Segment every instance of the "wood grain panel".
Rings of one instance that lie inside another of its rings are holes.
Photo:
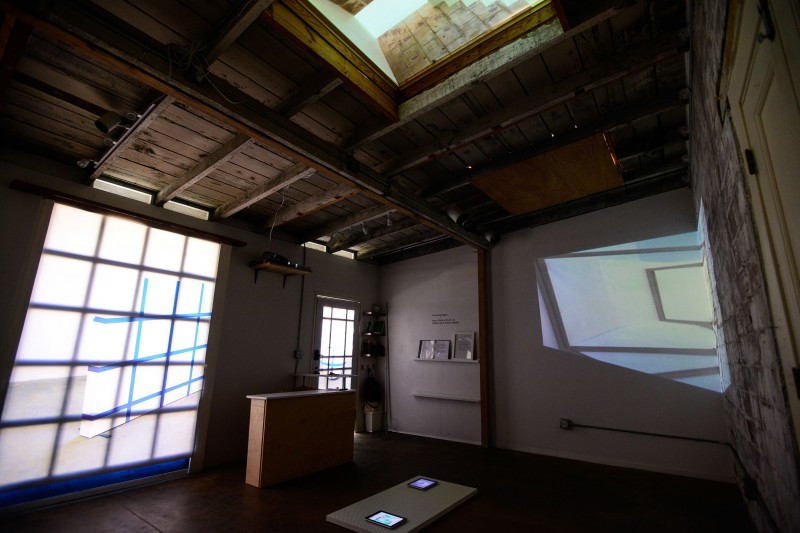
[[[523,162],[477,177],[472,183],[513,215],[520,215],[595,193],[607,190],[622,184],[622,178],[613,160],[608,147],[602,135],[596,135],[581,141],[556,149]]]
[[[355,390],[347,393],[324,394],[283,398],[251,399],[251,417],[248,441],[248,458],[246,474],[246,482],[257,487],[271,485],[352,461],[353,455],[355,412]]]

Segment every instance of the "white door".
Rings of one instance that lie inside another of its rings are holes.
[[[748,182],[763,261],[778,351],[781,358],[797,440],[800,441],[800,395],[798,349],[800,342],[800,280],[798,273],[800,246],[800,75],[800,8],[797,3],[784,0],[764,2],[770,8],[759,15],[758,0],[745,0],[741,6],[728,99],[743,158],[747,163]]]

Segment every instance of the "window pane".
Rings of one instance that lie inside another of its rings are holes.
[[[331,328],[330,354],[334,356],[340,356],[345,354],[346,334],[346,323],[341,321],[332,321]]]
[[[40,304],[79,307],[84,306],[86,295],[91,273],[91,263],[84,261],[49,255],[42,255],[32,294],[31,301]]]
[[[147,231],[146,227],[136,222],[115,218],[107,217],[104,226],[101,246],[98,254],[100,258],[132,264],[140,264],[143,248]]]
[[[185,243],[187,238],[181,235],[157,229],[150,229],[148,237],[147,248],[144,260],[144,265],[149,267],[175,271],[180,271],[183,263],[183,258]]]
[[[216,277],[218,261],[221,247],[219,244],[194,238],[189,238],[186,247],[186,253],[184,261],[183,272],[200,276],[211,277]]]
[[[333,308],[332,317],[338,319],[346,319],[347,317],[347,310],[342,308]]]
[[[140,272],[133,268],[128,268],[105,265],[96,265],[90,290],[89,307],[111,311],[132,312],[137,299],[137,291]]]
[[[152,229],[138,223],[55,205],[12,372],[2,421],[30,421],[31,425],[0,431],[0,490],[15,482],[37,482],[36,498],[48,496],[48,485],[61,480],[55,476],[67,474],[78,478],[161,461],[191,457],[197,404],[202,383],[220,245]],[[146,246],[148,265],[169,271],[156,273],[143,265]],[[37,424],[43,418],[57,420],[54,425]],[[110,430],[109,438],[93,438]],[[61,257],[62,251],[76,257]]]
[[[45,244],[45,250],[62,251],[82,255],[91,256],[95,254],[101,225],[103,220],[101,215],[57,204],[53,208]]]

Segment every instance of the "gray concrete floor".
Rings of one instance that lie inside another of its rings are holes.
[[[0,516],[0,530],[34,532],[197,532],[240,531],[289,532],[346,531],[325,521],[325,515],[417,475],[425,475],[477,488],[479,494],[425,529],[432,532],[705,532],[753,532],[737,487],[727,484],[560,459],[390,433],[356,434],[355,462],[269,488],[257,489],[244,483],[244,463],[216,467],[188,477],[21,514]]]

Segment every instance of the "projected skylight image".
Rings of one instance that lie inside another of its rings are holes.
[[[707,277],[697,233],[692,232],[655,239],[538,259],[537,279],[544,345],[551,348],[577,353],[595,360],[718,392],[720,388],[719,368]]]
[[[186,470],[193,450],[197,412],[205,371],[205,360],[220,244],[145,226],[137,221],[112,217],[57,204],[53,210],[0,419],[0,506],[107,485],[159,473]]]

